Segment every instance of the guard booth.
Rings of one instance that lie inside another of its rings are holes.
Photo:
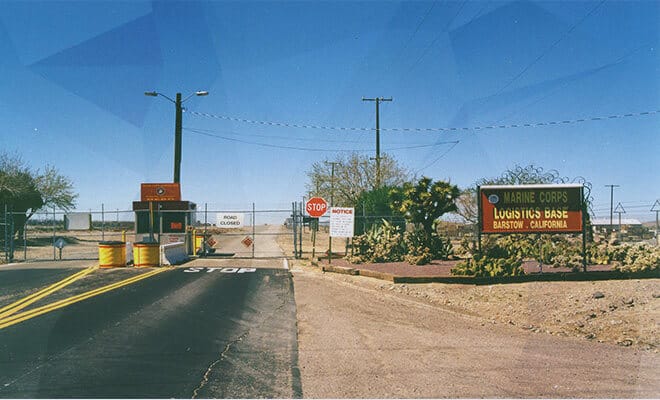
[[[192,254],[193,245],[188,228],[194,224],[196,216],[196,203],[181,200],[179,183],[142,183],[141,188],[141,201],[133,201],[133,210],[135,214],[135,242],[148,242],[152,239],[161,244],[184,242],[189,254]]]

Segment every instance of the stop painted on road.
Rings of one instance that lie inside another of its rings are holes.
[[[244,273],[252,273],[256,271],[256,268],[223,268],[201,267],[192,267],[184,270],[183,272],[188,273],[198,273],[202,272],[211,273],[217,271],[221,273],[228,273],[226,274],[237,273],[239,274]]]

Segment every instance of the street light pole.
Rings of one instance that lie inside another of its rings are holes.
[[[174,161],[174,183],[180,183],[180,170],[182,149],[182,106],[181,93],[176,93],[175,108],[176,108],[175,123],[175,138]]]
[[[182,103],[184,102],[193,96],[205,96],[209,94],[207,91],[198,91],[190,95],[186,98],[182,100],[182,96],[181,93],[176,93],[175,100],[161,93],[155,91],[143,93],[147,96],[155,97],[160,96],[165,98],[175,104],[175,137],[174,160],[174,172],[173,183],[180,183],[180,173],[182,154],[182,114],[183,110]]]

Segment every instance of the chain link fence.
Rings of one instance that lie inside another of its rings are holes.
[[[150,210],[110,210],[106,209],[66,211],[56,210],[40,211],[27,218],[25,213],[14,212],[0,204],[0,262],[8,263],[25,261],[70,260],[98,260],[98,243],[115,241],[130,242],[153,241],[167,243],[182,241],[187,243],[189,252],[209,257],[231,257],[248,258],[281,257],[285,254],[277,244],[281,240],[292,241],[294,228],[286,223],[293,219],[294,213],[292,206],[266,207],[260,208],[254,203],[243,206],[228,207],[215,203],[204,203],[192,210],[167,210],[155,206]]]

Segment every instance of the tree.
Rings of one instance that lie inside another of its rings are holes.
[[[456,201],[461,193],[458,187],[447,182],[441,181],[433,182],[429,177],[422,177],[416,184],[408,183],[404,184],[402,189],[392,189],[393,208],[403,214],[409,222],[420,225],[425,232],[429,235],[436,232],[436,221],[443,215],[457,210]]]
[[[391,191],[392,208],[405,216],[408,221],[416,225],[415,231],[404,233],[404,242],[407,248],[405,259],[409,264],[420,265],[426,264],[435,259],[447,259],[453,251],[449,240],[443,240],[438,234],[436,225],[438,218],[445,214],[456,210],[456,201],[460,194],[458,187],[447,182],[441,181],[433,182],[429,177],[422,177],[416,184],[408,183],[404,184],[402,188],[396,188]]]
[[[0,205],[3,213],[5,205],[13,214],[14,234],[22,232],[24,224],[40,209],[44,207],[56,207],[67,210],[73,207],[77,196],[73,191],[73,185],[70,179],[63,176],[53,166],[46,166],[44,172],[32,171],[19,156],[10,156],[4,153],[0,157]]]
[[[354,205],[357,214],[356,235],[359,235],[369,230],[374,225],[381,225],[383,220],[390,221],[394,226],[398,226],[405,232],[405,220],[402,214],[391,207],[392,201],[391,192],[396,188],[388,186],[383,186],[379,188],[362,192]]]
[[[357,153],[337,157],[333,160],[328,159],[314,163],[307,175],[309,180],[306,186],[309,196],[320,196],[328,200],[333,196],[335,205],[352,206],[359,204],[359,198],[362,193],[376,188],[376,170],[375,161],[364,155]],[[409,173],[392,157],[385,155],[381,158],[381,186],[399,186],[409,179]],[[332,191],[333,183],[330,162],[335,162],[334,191]]]

